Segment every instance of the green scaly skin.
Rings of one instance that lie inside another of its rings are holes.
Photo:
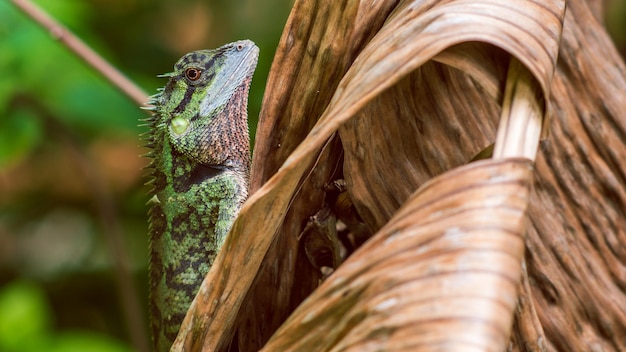
[[[150,253],[151,326],[155,351],[168,351],[176,337],[181,323],[204,277],[210,268],[247,195],[250,163],[249,137],[247,121],[247,102],[250,83],[257,63],[258,49],[251,41],[240,41],[226,45],[214,50],[203,50],[186,54],[174,65],[174,72],[164,75],[170,79],[161,92],[151,97],[149,109],[156,112],[147,120],[150,130],[147,135],[148,146],[153,150],[147,155],[152,158],[151,169],[152,196],[149,214]]]

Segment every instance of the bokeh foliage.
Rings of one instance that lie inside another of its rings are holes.
[[[142,169],[147,160],[138,156],[145,152],[137,135],[144,130],[138,126],[144,112],[6,0],[0,0],[0,311],[0,351],[58,350],[124,351],[129,349],[128,335],[121,310],[119,293],[103,224],[112,219],[104,218],[100,210],[104,206],[120,226],[145,313],[147,305],[147,254],[146,191]],[[253,136],[269,66],[292,1],[285,0],[257,1],[140,0],[86,1],[47,0],[35,2],[150,94],[166,82],[156,74],[170,71],[174,62],[187,51],[216,47],[226,42],[247,38],[255,41],[262,50],[250,97],[250,124]],[[97,189],[105,190],[109,203],[103,201]]]

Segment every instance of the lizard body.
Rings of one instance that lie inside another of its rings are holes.
[[[250,84],[256,66],[259,49],[248,40],[227,44],[217,49],[196,51],[185,55],[174,65],[174,72],[162,76],[170,78],[167,84],[158,94],[151,97],[149,109],[156,111],[148,120],[147,146],[152,149],[148,156],[152,158],[150,169],[152,189],[151,207],[149,211],[150,261],[151,327],[155,351],[168,351],[176,336],[183,319],[204,277],[210,268],[248,193],[250,161],[249,135],[247,121],[247,103]]]

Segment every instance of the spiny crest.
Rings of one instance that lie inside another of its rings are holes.
[[[140,108],[151,112],[150,116],[147,117],[140,120],[141,122],[140,127],[144,127],[148,129],[140,134],[140,139],[143,143],[143,146],[150,150],[141,156],[151,159],[147,166],[145,167],[146,173],[144,176],[148,181],[144,184],[150,187],[148,194],[154,194],[155,171],[156,172],[154,161],[158,148],[157,136],[155,136],[156,127],[160,122],[160,118],[158,112],[158,108],[161,103],[161,100],[163,88],[159,88],[157,93],[148,97],[148,100],[145,106]]]
[[[151,112],[150,116],[140,119],[140,123],[139,126],[147,128],[148,129],[140,134],[140,140],[144,143],[143,146],[147,148],[154,149],[154,144],[155,140],[154,133],[154,127],[158,120],[157,112],[160,96],[160,92],[149,97],[147,102],[145,106],[140,107],[141,109],[146,110]]]

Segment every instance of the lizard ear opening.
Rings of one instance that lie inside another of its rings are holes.
[[[171,120],[170,124],[171,130],[177,135],[181,135],[186,132],[191,122],[187,119],[182,117],[175,117]]]

